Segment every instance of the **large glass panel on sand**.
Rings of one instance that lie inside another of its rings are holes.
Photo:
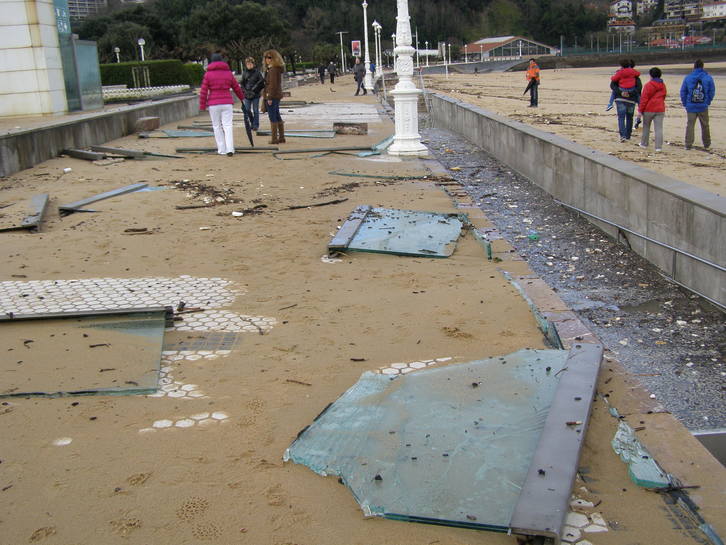
[[[0,345],[2,352],[0,363],[0,397],[37,395],[42,396],[73,395],[153,393],[158,387],[159,370],[165,322],[165,311],[95,316],[7,321],[0,323]]]
[[[525,349],[506,356],[422,370],[396,377],[368,372],[303,431],[285,453],[285,459],[305,465],[321,475],[337,475],[349,487],[366,514],[401,520],[501,531],[506,531],[556,390],[560,370],[566,365],[567,351]]]

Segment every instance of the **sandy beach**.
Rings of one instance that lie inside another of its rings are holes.
[[[609,81],[616,68],[580,68],[553,70],[542,70],[538,108],[528,108],[529,96],[522,96],[526,84],[524,72],[500,72],[484,74],[450,74],[448,79],[444,76],[426,76],[425,81],[428,88],[569,139],[586,146],[604,152],[721,195],[726,194],[726,93],[726,76],[722,75],[726,63],[714,63],[705,65],[706,70],[713,68],[720,72],[713,75],[716,88],[716,96],[709,110],[712,145],[710,150],[703,150],[698,123],[693,150],[684,150],[686,114],[680,103],[680,87],[684,76],[692,69],[692,65],[665,65],[660,67],[668,90],[666,117],[664,123],[664,149],[659,154],[655,152],[652,131],[649,149],[639,148],[642,127],[634,132],[631,141],[623,143],[619,142],[615,109],[606,113],[605,108],[610,95]],[[649,79],[647,66],[638,66],[644,85]]]

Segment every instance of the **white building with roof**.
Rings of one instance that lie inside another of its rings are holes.
[[[498,58],[508,58],[531,57],[546,55],[555,55],[559,52],[556,47],[550,46],[525,37],[512,35],[504,36],[483,38],[472,43],[466,45],[461,49],[468,60],[490,60]]]
[[[726,19],[726,1],[719,2],[704,3],[702,6],[702,20],[707,21],[711,20]]]

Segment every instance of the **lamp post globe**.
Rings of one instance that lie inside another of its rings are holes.
[[[116,46],[116,47],[113,48],[114,54],[115,52],[116,62],[119,63],[120,63],[120,48]]]
[[[138,46],[139,44],[140,50],[141,62],[145,62],[144,50],[144,46],[146,43],[144,39],[145,38],[139,38],[137,41]]]

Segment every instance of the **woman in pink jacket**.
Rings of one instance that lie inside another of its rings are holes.
[[[232,73],[227,63],[223,62],[221,55],[215,52],[211,58],[202,82],[200,93],[200,110],[209,110],[218,151],[220,155],[234,156],[233,122],[233,106],[234,98],[230,92],[231,88],[242,102],[244,94]]]
[[[656,67],[652,67],[649,72],[651,79],[644,87],[641,96],[639,107],[639,111],[643,118],[643,126],[640,147],[648,148],[650,127],[652,122],[654,126],[655,140],[655,151],[658,152],[662,151],[663,141],[663,127],[664,113],[666,108],[665,101],[667,94],[666,86],[661,78],[662,74],[661,70]]]

